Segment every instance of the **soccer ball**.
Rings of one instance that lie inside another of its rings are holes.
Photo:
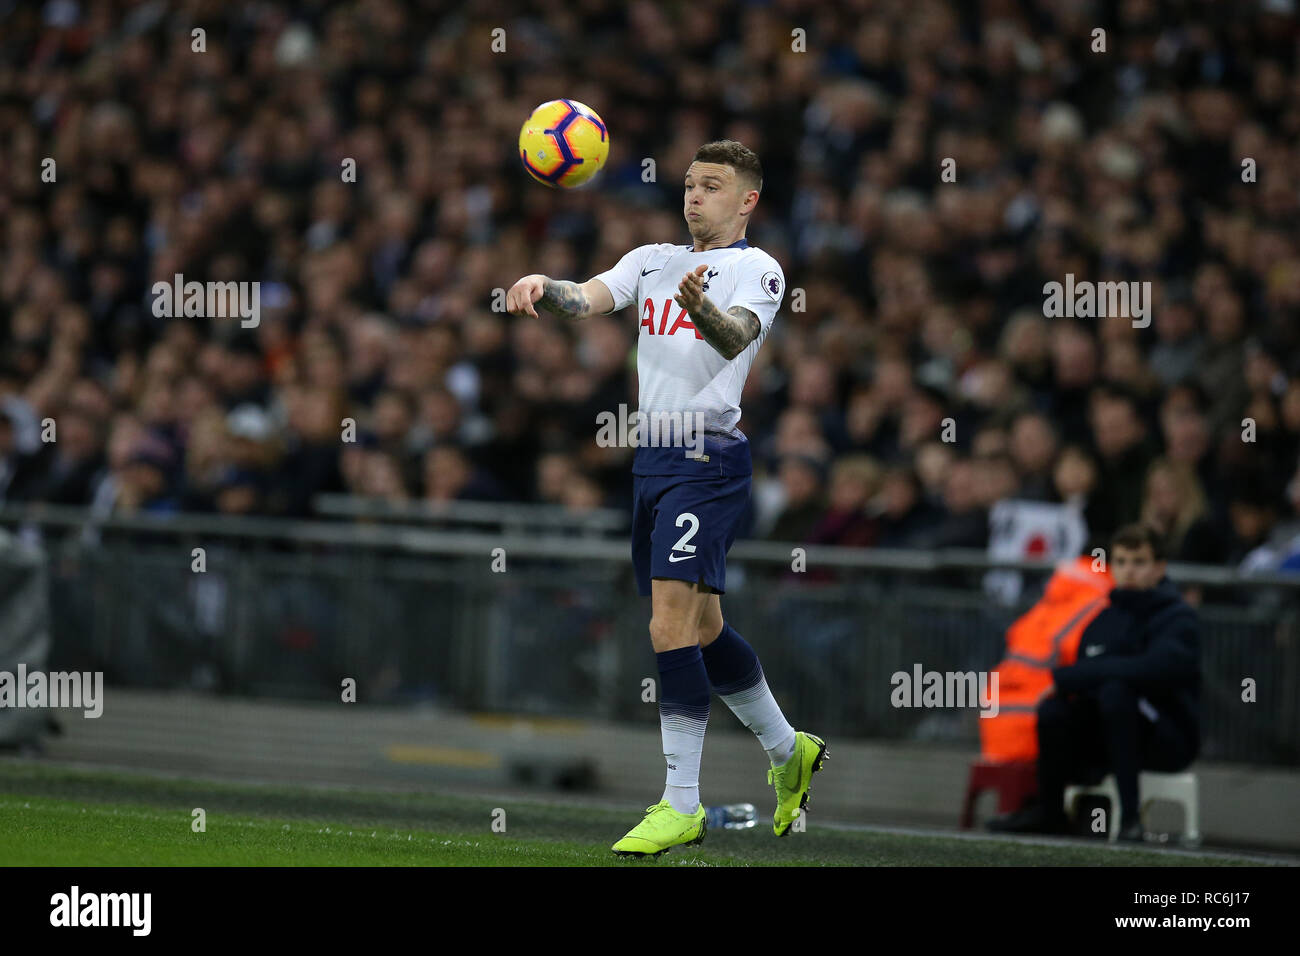
[[[593,109],[575,100],[559,99],[544,103],[537,107],[523,125],[519,138],[520,158],[525,168],[532,177],[549,186],[576,187],[588,182],[602,167],[608,157],[609,139],[605,124]]]

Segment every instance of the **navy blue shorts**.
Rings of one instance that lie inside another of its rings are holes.
[[[632,555],[639,595],[651,595],[651,578],[658,577],[703,583],[720,594],[725,592],[726,556],[747,513],[751,495],[752,474],[728,477],[699,477],[676,475],[634,475],[632,534]]]

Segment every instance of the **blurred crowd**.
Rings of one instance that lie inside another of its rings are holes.
[[[740,425],[754,445],[756,482],[750,535],[778,540],[884,547],[986,546],[992,504],[1014,498],[1077,504],[1097,540],[1134,518],[1154,523],[1175,559],[1271,569],[1300,567],[1300,78],[1300,14],[1293,0],[1164,3],[1156,0],[862,0],[692,4],[563,2],[155,3],[0,0],[0,500],[88,505],[104,513],[205,511],[310,516],[322,492],[401,502],[461,500],[550,502],[576,511],[630,505],[630,450],[596,445],[596,415],[636,404],[635,318],[626,313],[571,323],[506,315],[496,293],[532,271],[583,282],[643,242],[690,242],[682,218],[682,177],[700,143],[732,137],[755,149],[764,163],[765,187],[748,239],[782,261],[790,291],[746,384]],[[549,191],[524,174],[514,149],[521,122],[538,103],[564,94],[593,106],[612,130],[610,165],[590,189]],[[1152,282],[1152,320],[1045,318],[1043,283],[1076,278]],[[261,321],[157,317],[152,285],[184,280],[261,282]]]

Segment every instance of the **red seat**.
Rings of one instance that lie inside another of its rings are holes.
[[[1014,812],[1022,808],[1028,799],[1037,793],[1036,762],[994,762],[981,759],[971,763],[969,778],[961,816],[961,828],[968,829],[972,828],[975,803],[980,793],[993,788],[999,793],[998,810],[999,814]]]

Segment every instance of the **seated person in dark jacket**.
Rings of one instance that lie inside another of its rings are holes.
[[[1037,709],[1039,801],[1028,809],[989,822],[990,829],[1008,832],[1063,833],[1070,831],[1063,806],[1065,785],[1076,781],[1094,783],[1107,771],[1115,774],[1120,804],[1119,839],[1140,841],[1144,836],[1139,814],[1138,770],[1176,772],[1185,769],[1199,752],[1199,658],[1197,617],[1165,576],[1166,564],[1160,536],[1148,526],[1133,523],[1118,530],[1112,540],[1110,559],[1115,585],[1108,605],[1081,634],[1076,664],[1052,669],[1054,687]]]

